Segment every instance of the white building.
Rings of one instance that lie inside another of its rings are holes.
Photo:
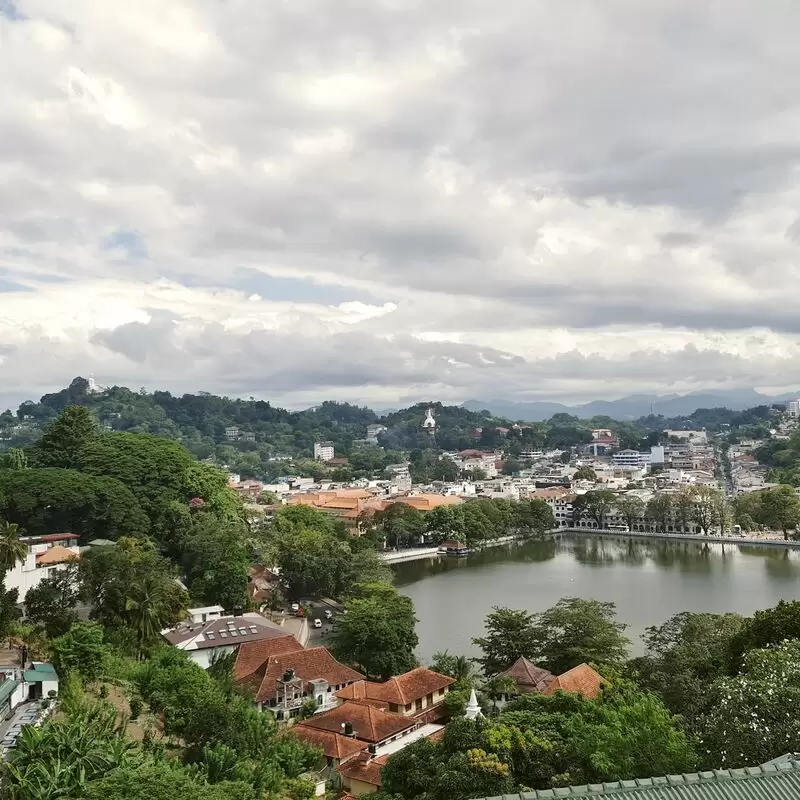
[[[662,465],[666,462],[665,449],[663,446],[651,446],[650,452],[649,463],[652,465]]]
[[[51,576],[79,557],[78,534],[60,533],[41,536],[21,537],[21,541],[26,544],[28,551],[24,561],[16,563],[14,567],[5,574],[5,590],[17,589],[18,593],[18,603],[24,602],[27,592],[39,584],[43,579]]]
[[[229,441],[233,441],[238,439],[239,435],[239,428],[236,426],[227,426],[225,429],[225,438]]]
[[[248,613],[238,616],[219,616],[219,605],[205,608],[192,609],[188,620],[174,628],[162,630],[161,634],[168,643],[181,650],[185,651],[191,660],[206,670],[216,658],[235,651],[240,644],[290,636],[289,632],[268,621],[258,613]]]
[[[334,446],[333,442],[327,441],[325,442],[315,442],[314,447],[314,459],[322,461],[330,461],[335,457]]]
[[[387,430],[386,426],[379,424],[372,424],[367,426],[366,431],[366,441],[372,444],[377,444],[379,435]]]
[[[644,469],[650,464],[650,453],[641,453],[632,449],[627,449],[616,452],[612,456],[612,462],[614,467],[620,469]]]
[[[790,416],[795,417],[800,416],[800,399],[797,399],[789,401],[787,410]]]
[[[429,434],[433,435],[435,432],[436,424],[432,409],[428,408],[426,412],[426,416],[423,422],[422,426]]]

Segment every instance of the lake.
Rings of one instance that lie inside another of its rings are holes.
[[[495,605],[538,612],[569,596],[615,602],[619,620],[629,625],[627,632],[632,641],[631,655],[641,654],[643,647],[640,636],[648,626],[660,624],[680,611],[734,612],[747,614],[776,604],[780,599],[800,600],[800,550],[764,545],[645,540],[620,537],[566,535],[556,541],[518,543],[488,549],[465,558],[441,556],[393,565],[398,590],[413,600],[418,618],[419,654],[422,663],[429,663],[434,651],[447,649],[454,654],[479,655],[470,638],[483,635],[483,620]]]

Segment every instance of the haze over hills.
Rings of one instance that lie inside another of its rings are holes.
[[[474,411],[489,410],[495,415],[517,420],[542,421],[558,413],[566,413],[583,418],[589,418],[602,415],[621,420],[637,419],[651,413],[668,417],[688,415],[701,408],[726,408],[737,411],[760,405],[769,405],[773,403],[783,403],[798,396],[799,392],[773,396],[763,394],[753,389],[733,389],[708,392],[697,392],[684,395],[675,394],[657,395],[644,394],[632,395],[609,401],[597,400],[575,405],[549,401],[515,401],[498,399],[488,400],[469,400],[462,404],[464,408]]]

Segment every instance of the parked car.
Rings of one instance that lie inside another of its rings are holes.
[[[295,613],[299,611],[300,607],[298,603],[295,602],[290,605],[291,611]]]
[[[316,629],[322,628],[322,620],[319,618],[315,618],[314,621],[314,628],[318,628]]]

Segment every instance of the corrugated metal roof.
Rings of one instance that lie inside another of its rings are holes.
[[[698,773],[621,781],[609,783],[549,789],[480,800],[555,800],[559,798],[581,798],[612,797],[627,800],[798,800],[800,796],[800,761],[785,757],[757,767],[729,770],[716,770]]]

